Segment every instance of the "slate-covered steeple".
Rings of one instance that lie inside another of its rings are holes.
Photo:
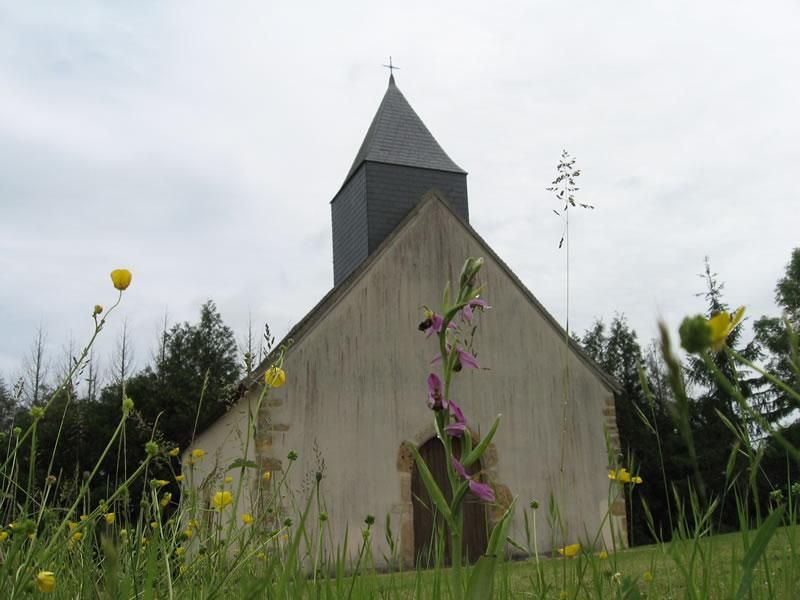
[[[428,190],[438,189],[458,214],[468,221],[466,172],[453,162],[441,147],[397,87],[393,75],[390,75],[388,88],[341,188],[332,201],[334,284],[338,285],[387,237]]]

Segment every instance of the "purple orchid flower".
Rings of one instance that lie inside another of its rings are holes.
[[[442,383],[439,377],[435,373],[430,373],[427,380],[428,384],[428,396],[427,405],[433,410],[437,411],[445,408],[444,404]]]
[[[458,404],[451,400],[449,402],[450,414],[454,417],[455,421],[445,426],[444,431],[449,435],[453,437],[459,437],[467,430],[467,423],[464,415]]]
[[[454,457],[452,457],[452,466],[458,475],[469,482],[468,485],[471,492],[480,499],[486,502],[494,502],[496,498],[493,490],[489,485],[475,481],[471,478],[469,476],[462,464]]]
[[[456,371],[460,371],[461,367],[474,368],[480,368],[476,358],[471,354],[462,348],[461,347],[457,347],[458,358],[454,370]],[[437,364],[441,362],[442,358],[441,354],[437,353],[431,361],[431,364]],[[448,351],[450,351],[450,347],[448,347]]]
[[[486,301],[480,298],[476,298],[469,301],[466,306],[462,309],[462,317],[466,322],[471,323],[473,315],[473,308],[477,307],[482,310],[491,308]]]

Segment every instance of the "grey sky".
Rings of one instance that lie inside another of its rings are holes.
[[[107,272],[122,265],[135,273],[121,311],[133,331],[138,366],[144,366],[165,309],[171,321],[196,319],[200,304],[213,297],[227,322],[243,335],[250,311],[256,324],[267,320],[283,335],[332,285],[329,200],[339,188],[385,90],[388,74],[380,65],[393,55],[398,86],[454,161],[468,171],[471,223],[560,321],[564,319],[564,252],[556,249],[562,226],[550,209],[559,207],[547,192],[562,146],[574,153],[583,172],[580,198],[598,209],[572,219],[572,325],[582,332],[595,317],[624,312],[645,342],[652,335],[659,315],[675,326],[683,315],[702,310],[700,271],[705,254],[725,282],[728,302],[747,305],[750,316],[776,312],[772,291],[794,247],[800,245],[797,174],[800,92],[800,9],[796,2],[503,2],[178,3],[24,2],[0,2],[0,372],[12,381],[40,323],[46,328],[54,362],[71,335],[78,344],[89,334],[91,306],[114,301]],[[121,319],[114,319],[97,350],[103,360],[109,356]]]

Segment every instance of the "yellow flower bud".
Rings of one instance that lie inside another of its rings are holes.
[[[206,452],[201,449],[197,448],[192,451],[192,457],[196,458],[197,459],[201,459],[205,456]]]
[[[271,472],[269,471],[264,471],[263,475],[262,476],[262,481],[266,482],[270,481],[271,477]]]
[[[229,484],[233,482],[233,477],[229,475],[224,477],[224,482],[225,484]]]
[[[249,513],[244,513],[241,518],[243,522],[245,525],[249,525],[253,523],[255,521],[254,520],[253,516]]]
[[[99,305],[95,305],[93,311],[93,316],[96,316],[102,313],[103,312],[103,308],[102,306],[98,304]]]
[[[174,447],[166,454],[171,457],[176,457],[178,456],[180,452],[180,448],[178,447]]]
[[[178,482],[182,482],[184,479],[184,475],[180,474],[175,476],[175,480]]]
[[[272,366],[265,373],[265,381],[266,385],[272,388],[278,388],[284,385],[286,380],[286,375],[282,368]]]
[[[126,269],[116,269],[110,274],[114,287],[118,290],[123,291],[128,288],[130,284],[132,279],[132,275],[130,271]]]
[[[39,592],[45,593],[49,593],[54,591],[56,584],[55,574],[50,571],[40,571],[36,576],[36,585]]]
[[[115,519],[116,519],[115,513],[111,512],[110,513],[106,513],[104,516],[105,522],[109,525],[111,525],[115,523]]]

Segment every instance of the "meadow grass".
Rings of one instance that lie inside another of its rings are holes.
[[[124,442],[126,421],[135,409],[134,399],[120,398],[120,420],[96,466],[68,486],[75,494],[67,498],[57,496],[60,480],[52,475],[36,482],[35,464],[59,448],[37,448],[37,426],[53,400],[31,408],[31,423],[24,431],[18,427],[7,433],[0,475],[0,563],[0,599],[46,594],[54,598],[262,598],[273,599],[396,598],[485,600],[489,598],[592,599],[656,598],[723,599],[800,598],[800,553],[797,524],[800,484],[786,481],[786,496],[776,494],[768,507],[753,506],[731,482],[728,490],[738,501],[741,532],[714,536],[712,527],[719,507],[718,500],[703,501],[693,493],[685,506],[677,496],[676,526],[668,541],[650,528],[658,544],[602,553],[590,550],[601,536],[588,535],[585,543],[545,554],[533,551],[538,545],[535,534],[524,542],[508,540],[503,526],[494,528],[485,556],[473,567],[454,560],[454,568],[402,569],[396,555],[387,560],[399,569],[382,573],[384,561],[373,554],[374,517],[366,517],[356,553],[347,553],[348,541],[332,539],[319,476],[311,490],[300,496],[286,482],[297,453],[289,454],[283,474],[258,473],[258,465],[243,458],[233,463],[213,481],[213,494],[205,499],[195,484],[193,465],[205,459],[202,448],[186,452],[182,472],[173,472],[169,481],[150,477],[151,461],[177,456],[180,449],[159,447],[154,439],[146,443],[146,459],[121,481],[108,479],[106,499],[90,497],[91,482],[104,476],[99,468],[110,449]],[[258,408],[272,390],[286,381],[282,350],[266,375],[260,398],[250,415],[247,441],[253,438]],[[621,493],[631,494],[641,480],[616,464],[609,474],[609,503]],[[82,364],[115,305],[101,318],[95,310],[95,330],[61,386],[66,386]],[[240,515],[236,509],[246,496],[243,486],[245,480],[257,481],[256,514]],[[509,560],[507,552],[513,548],[518,553],[530,548],[523,560]],[[134,486],[144,492],[135,508],[129,501]],[[474,480],[454,481],[463,496]],[[757,453],[747,452],[752,471],[757,470]],[[488,436],[465,454],[481,452]],[[742,432],[741,447],[752,449]],[[555,558],[559,552],[575,556]],[[502,522],[509,522],[510,508]],[[671,357],[666,341],[665,356]]]

